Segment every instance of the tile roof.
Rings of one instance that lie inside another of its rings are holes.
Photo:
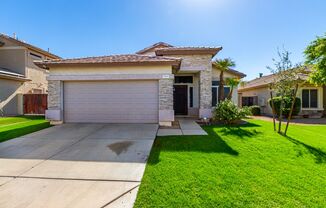
[[[107,56],[89,57],[81,58],[63,59],[59,59],[39,61],[35,61],[34,63],[39,66],[44,68],[50,65],[77,64],[107,64],[116,65],[114,64],[121,65],[131,65],[154,64],[167,64],[177,66],[180,64],[181,59],[177,58],[168,57],[154,56],[150,56],[134,54],[125,54],[123,55],[111,55]]]
[[[233,69],[229,69],[228,71],[229,73],[237,75],[242,78],[246,77],[247,75],[239,71]]]
[[[275,75],[273,74],[269,75],[268,75],[253,79],[253,80],[246,82],[245,82],[244,86],[240,86],[238,90],[240,91],[243,90],[254,88],[264,87],[269,85],[270,83],[274,82],[275,78]]]
[[[247,75],[239,71],[229,68],[230,69],[226,72],[239,76],[241,78],[247,77],[245,76]],[[215,63],[212,63],[212,67],[215,67],[216,68],[214,64]]]
[[[17,44],[21,46],[23,46],[32,50],[34,50],[41,53],[46,55],[50,57],[50,58],[54,58],[59,59],[60,57],[56,55],[42,49],[38,47],[34,46],[30,44],[14,38],[4,34],[0,33],[0,37],[7,39],[16,43]],[[1,42],[0,44],[1,46]]]
[[[174,47],[160,48],[155,51],[157,55],[177,55],[194,54],[210,54],[213,56],[215,56],[221,49],[222,51],[222,47],[205,47],[201,46],[203,47]]]
[[[156,43],[150,46],[136,52],[136,54],[141,54],[146,53],[146,52],[151,50],[155,48],[162,48],[173,47],[173,46],[167,43],[163,42],[159,42],[157,43]]]
[[[266,75],[252,80],[247,82],[245,82],[244,86],[239,87],[238,91],[243,91],[255,88],[258,88],[265,87],[274,82],[275,82],[276,76],[276,74],[269,74],[271,75]],[[302,72],[298,73],[297,78],[303,80],[307,80],[310,72],[309,68],[305,68],[305,72],[303,74]]]

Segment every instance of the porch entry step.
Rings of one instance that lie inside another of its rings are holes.
[[[207,134],[194,120],[186,119],[179,119],[179,121],[180,129],[161,129],[161,127],[158,131],[157,136],[166,136],[185,135],[207,135]]]

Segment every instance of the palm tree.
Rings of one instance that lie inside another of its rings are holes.
[[[229,70],[230,67],[235,67],[236,64],[235,63],[231,58],[226,58],[224,59],[218,59],[213,62],[213,63],[220,71],[220,79],[218,93],[218,102],[223,101],[225,99],[224,92],[224,72],[228,70]]]
[[[230,85],[230,91],[227,97],[227,99],[231,100],[234,88],[238,86],[240,82],[240,79],[236,78],[226,78],[226,83],[229,87]]]

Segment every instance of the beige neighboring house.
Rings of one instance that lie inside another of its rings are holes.
[[[212,65],[212,58],[223,48],[219,47],[175,47],[166,43],[160,42],[132,54],[68,59],[45,60],[36,64],[49,71],[48,81],[49,85],[48,109],[45,114],[48,119],[66,122],[121,123],[157,123],[170,126],[176,115],[203,118],[212,116],[212,104],[217,103],[217,87],[219,79],[219,70]],[[244,74],[234,70],[229,70],[224,77],[230,77],[243,78]],[[237,88],[232,97],[233,101],[237,104]],[[230,89],[226,85],[225,92]]]
[[[245,83],[244,86],[239,87],[238,91],[239,99],[239,105],[244,106],[249,106],[256,105],[260,106],[262,114],[268,115],[272,115],[272,110],[268,102],[270,98],[270,92],[269,88],[270,84],[274,82],[276,76],[272,74],[271,75],[261,76],[260,77]],[[314,118],[319,118],[326,114],[326,86],[315,86],[307,83],[300,86],[297,93],[297,97],[301,99],[301,112],[298,114],[301,116],[308,116]],[[301,80],[307,80],[308,76],[306,75],[300,75]],[[275,96],[275,93],[272,94]]]
[[[3,109],[5,115],[19,115],[23,114],[23,105],[22,94],[47,94],[47,82],[46,77],[49,71],[36,66],[33,62],[39,60],[58,59],[59,57],[46,51],[9,36],[0,33],[0,108]]]

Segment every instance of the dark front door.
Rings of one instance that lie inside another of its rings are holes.
[[[187,115],[188,113],[187,95],[187,85],[174,85],[174,110],[176,115]]]

